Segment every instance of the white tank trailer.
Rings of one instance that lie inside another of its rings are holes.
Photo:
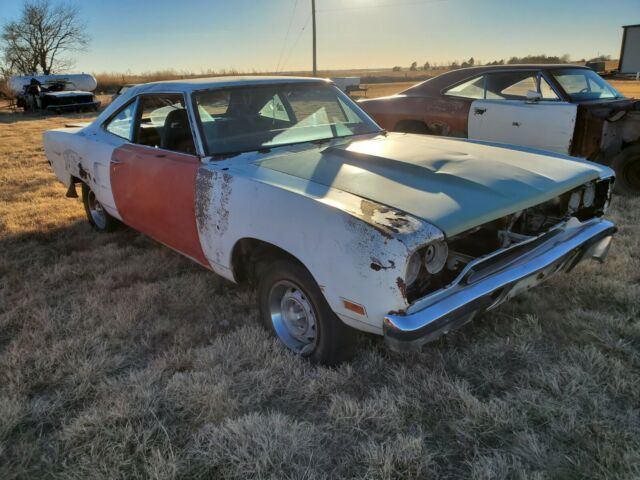
[[[69,74],[65,75],[61,74],[49,75],[27,75],[11,77],[8,82],[9,89],[16,95],[22,93],[25,87],[30,85],[32,79],[36,80],[43,86],[55,84],[64,84],[64,91],[72,91],[76,90],[90,92],[94,91],[97,86],[97,82],[94,76],[90,74],[80,73],[82,74]]]
[[[16,76],[10,78],[7,84],[10,90],[15,94],[17,106],[22,108],[26,111],[47,111],[58,113],[65,111],[79,111],[98,110],[100,103],[93,93],[97,86],[97,81],[91,74],[30,75]]]

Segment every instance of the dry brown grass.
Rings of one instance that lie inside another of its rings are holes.
[[[199,72],[182,72],[171,70],[166,70],[137,74],[109,73],[105,72],[99,73],[94,73],[98,84],[97,92],[113,94],[121,85],[192,78],[235,75],[279,75],[271,72],[239,72],[232,70],[210,70]],[[333,70],[324,70],[318,71],[318,77],[341,77],[354,76],[361,77],[364,82],[371,81],[376,83],[385,82],[420,81],[439,74],[445,72],[445,68],[430,70],[426,72],[420,70],[412,71],[406,70],[395,72],[390,69]],[[281,72],[280,75],[311,76],[311,72]]]
[[[611,215],[621,228],[605,266],[589,263],[536,289],[409,358],[389,354],[378,339],[362,339],[356,360],[335,370],[313,367],[285,351],[256,324],[252,293],[232,285],[138,233],[126,229],[103,236],[92,231],[86,223],[80,201],[64,198],[64,188],[56,182],[44,157],[40,134],[72,118],[0,114],[0,478],[271,478],[276,479],[369,478],[638,478],[640,474],[640,199],[616,198]]]
[[[615,88],[625,96],[640,99],[640,81],[632,80],[608,80],[612,85]]]

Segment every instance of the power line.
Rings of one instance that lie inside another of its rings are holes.
[[[328,9],[322,9],[316,11],[319,13],[334,12],[338,11],[381,8],[396,7],[416,5],[424,4],[441,3],[449,0],[418,0],[414,1],[395,3],[388,3],[369,5],[364,5],[348,7],[343,7]]]
[[[312,16],[312,46],[313,62],[312,73],[315,78],[317,75],[317,61],[316,38],[316,11],[315,0],[311,0]]]
[[[297,37],[289,51],[289,52],[285,60],[282,64],[282,68],[284,69],[284,67],[287,63],[291,55],[302,35],[308,24],[311,17],[310,13],[307,17],[305,22]]]
[[[283,54],[285,50],[286,44],[290,30],[292,25],[296,10],[297,6],[298,0],[295,0],[294,6],[290,19],[286,33],[278,60],[276,71],[277,72],[279,71],[280,63],[282,59]]]

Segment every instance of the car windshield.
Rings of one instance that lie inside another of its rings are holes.
[[[194,98],[198,113],[207,155],[218,155],[252,151],[290,144],[324,140],[379,132],[380,128],[352,101],[334,86],[323,83],[298,83],[208,90],[195,93]]]
[[[573,101],[584,101],[606,99],[623,98],[623,96],[612,87],[595,72],[589,69],[562,69],[551,71],[554,77]]]

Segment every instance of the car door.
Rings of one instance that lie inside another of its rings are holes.
[[[83,181],[87,183],[107,212],[116,218],[122,219],[115,205],[110,175],[110,161],[114,150],[128,142],[133,138],[133,128],[137,106],[137,98],[134,98],[119,109],[98,128],[90,128],[85,132],[81,132],[83,140],[80,153],[83,159],[82,163],[84,171],[78,172]]]
[[[542,76],[532,72],[514,71],[516,72],[501,72],[485,75],[484,98],[473,100],[468,119],[468,138],[484,140],[542,149],[568,155],[574,132],[578,106],[561,100]],[[541,98],[535,101],[526,100],[528,90],[536,91]]]
[[[183,95],[173,94],[144,94],[140,96],[132,141],[114,150],[110,166],[111,181],[116,207],[125,223],[204,265],[208,266],[198,236],[195,214],[195,198],[196,174],[202,163],[197,154]]]

